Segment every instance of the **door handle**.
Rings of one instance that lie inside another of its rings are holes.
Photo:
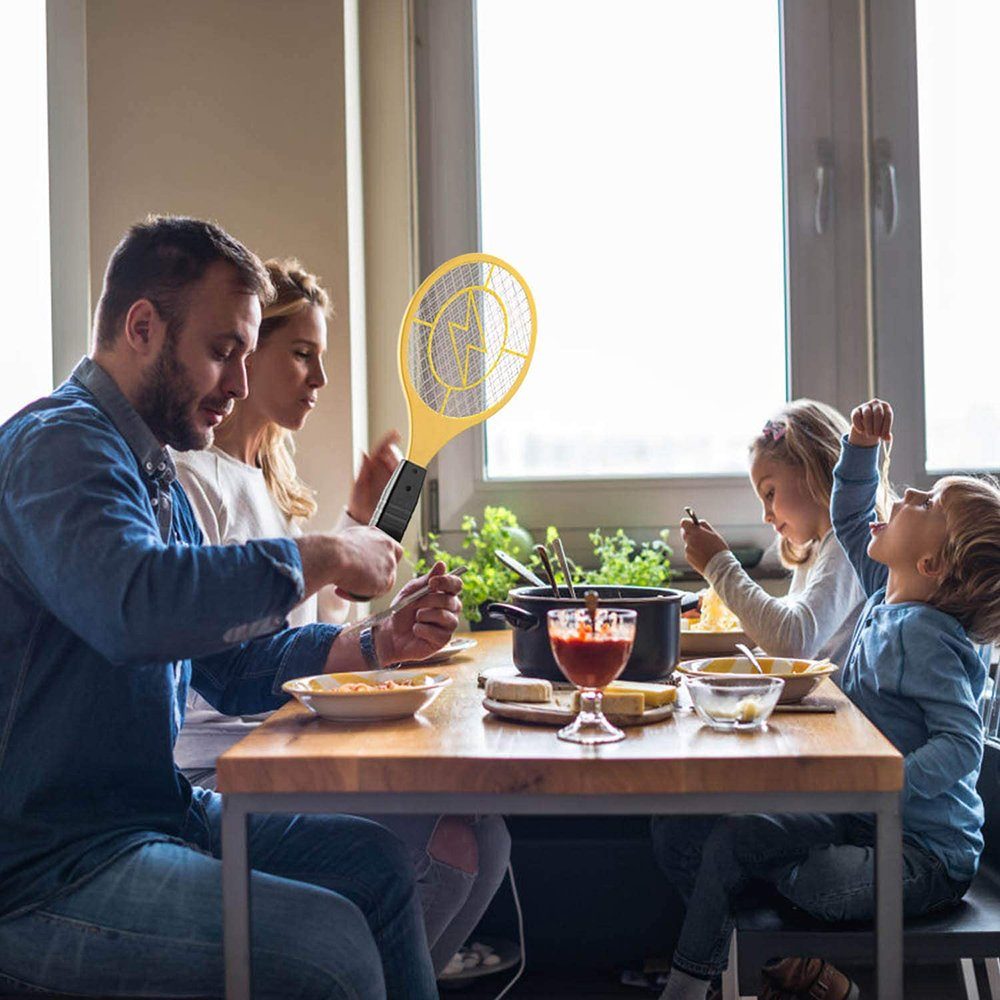
[[[814,228],[817,235],[823,235],[828,231],[833,213],[833,180],[834,162],[832,142],[828,139],[820,139],[817,143],[817,164],[815,172],[816,189],[814,207]]]
[[[896,170],[893,160],[890,140],[882,138],[874,142],[874,164],[875,174],[873,190],[875,212],[881,218],[883,235],[888,239],[892,237],[897,227],[899,202]]]

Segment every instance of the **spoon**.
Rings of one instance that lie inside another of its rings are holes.
[[[501,549],[495,549],[494,553],[498,560],[506,567],[515,573],[525,582],[530,586],[539,587],[545,587],[547,584],[536,574],[513,556]]]
[[[573,584],[565,551],[561,538],[557,535],[553,543],[553,547],[569,591],[569,595],[571,599],[576,599],[576,592]]]
[[[559,591],[548,552],[545,546],[541,544],[534,545],[534,551],[541,561],[546,575],[552,590],[553,596],[557,598],[561,597]]]
[[[736,648],[742,652],[747,659],[751,662],[757,673],[762,675],[765,673],[763,670],[756,657],[747,646],[741,643],[737,643]]]

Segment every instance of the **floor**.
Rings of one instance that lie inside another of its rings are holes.
[[[573,998],[631,998],[635,1000],[648,1000],[657,996],[658,991],[621,985],[613,973],[592,972],[578,975],[539,972],[526,974],[506,996],[504,1000],[569,1000]],[[966,1000],[957,964],[953,966],[915,966],[907,974],[904,987],[906,1000]],[[452,989],[442,993],[444,1000],[494,1000],[509,980],[505,974],[479,980],[475,987]],[[871,969],[844,968],[860,986],[861,998],[875,998],[874,979]],[[990,997],[982,968],[978,969],[981,998]]]

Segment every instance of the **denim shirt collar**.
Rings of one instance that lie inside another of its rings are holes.
[[[71,378],[80,384],[92,394],[101,408],[114,424],[140,463],[147,476],[163,490],[167,490],[176,477],[176,468],[168,450],[158,442],[146,423],[121,391],[111,376],[97,363],[88,357],[83,357],[74,368]]]

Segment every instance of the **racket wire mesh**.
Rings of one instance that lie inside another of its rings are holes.
[[[424,292],[410,326],[405,354],[410,378],[421,400],[432,410],[446,417],[465,418],[475,416],[502,402],[511,391],[530,354],[533,329],[531,303],[519,279],[499,263],[486,261],[462,263],[446,272]]]

